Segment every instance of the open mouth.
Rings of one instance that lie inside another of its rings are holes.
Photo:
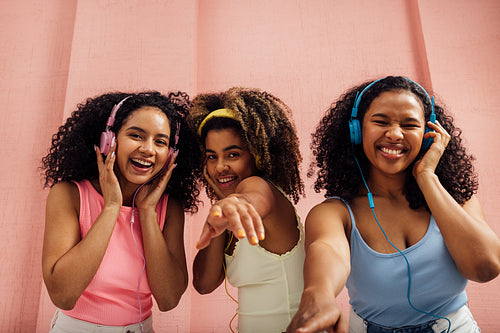
[[[227,184],[232,182],[236,180],[238,178],[235,176],[225,176],[227,177],[222,177],[217,179],[217,182],[220,184]]]
[[[146,160],[134,158],[132,160],[131,158],[131,163],[136,167],[140,169],[148,169],[152,168],[154,164],[151,162]]]
[[[402,149],[397,149],[382,147],[378,148],[383,152],[390,155],[399,155],[403,153],[405,151]]]

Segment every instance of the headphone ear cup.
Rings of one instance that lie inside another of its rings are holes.
[[[350,119],[349,122],[350,135],[350,139],[352,144],[357,145],[361,144],[362,140],[361,128],[360,123],[358,119]]]
[[[107,156],[110,150],[111,146],[112,143],[115,137],[115,134],[111,131],[106,131],[101,133],[100,143],[100,147],[99,148],[102,154],[106,155]]]
[[[170,147],[169,150],[166,161],[163,166],[162,169],[167,169],[167,168],[169,164],[173,154],[174,154],[175,150],[174,148]]]
[[[422,142],[421,148],[421,152],[424,152],[428,150],[433,143],[434,141],[435,140],[431,137],[432,138],[424,138]],[[433,130],[432,130],[426,126],[424,134],[429,132],[433,132]]]

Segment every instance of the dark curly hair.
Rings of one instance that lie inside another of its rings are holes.
[[[300,176],[299,166],[302,160],[295,128],[291,120],[292,114],[288,107],[278,98],[266,92],[255,89],[235,87],[224,92],[201,94],[194,98],[188,122],[193,131],[197,131],[204,118],[213,111],[222,108],[234,110],[236,122],[232,119],[215,117],[205,123],[199,141],[200,148],[205,146],[205,138],[208,130],[216,128],[234,128],[239,132],[246,143],[249,150],[257,162],[258,175],[279,187],[297,203],[300,196],[304,196],[304,186]],[[205,185],[209,197],[215,200],[215,195],[204,179],[200,179]],[[200,168],[204,164],[200,161]]]
[[[316,160],[311,163],[308,173],[308,177],[312,177],[318,167],[314,190],[319,193],[322,189],[326,190],[325,197],[338,196],[350,201],[363,189],[363,181],[353,155],[353,149],[359,161],[363,173],[368,175],[369,163],[361,145],[353,146],[350,141],[349,124],[351,112],[357,93],[361,91],[373,81],[368,81],[347,91],[337,101],[333,103],[320,122],[312,138],[311,147]],[[450,135],[451,139],[442,156],[436,168],[435,172],[443,186],[460,205],[466,202],[477,191],[478,185],[477,176],[474,171],[472,163],[474,157],[467,154],[461,138],[462,131],[454,125],[453,119],[442,106],[435,105],[435,112],[437,120]],[[404,90],[409,91],[415,95],[423,106],[425,119],[429,119],[432,109],[432,105],[426,93],[414,82],[401,76],[389,76],[374,84],[363,94],[358,110],[358,119],[362,122],[365,114],[374,99],[384,91]],[[408,168],[405,190],[405,194],[411,208],[415,209],[424,206],[428,209],[425,199],[412,174],[413,163]]]
[[[87,99],[83,104],[78,104],[77,108],[52,137],[50,152],[42,160],[42,170],[44,170],[45,187],[51,186],[59,182],[90,180],[98,179],[99,175],[94,145],[99,145],[101,133],[105,130],[107,120],[110,115],[113,106],[128,96],[116,114],[115,121],[110,130],[117,134],[123,123],[130,115],[134,111],[144,106],[156,107],[166,114],[170,123],[170,127],[173,131],[179,126],[179,140],[177,146],[179,153],[175,162],[177,166],[174,170],[165,192],[182,203],[184,210],[194,213],[197,209],[199,191],[196,185],[196,179],[200,176],[196,167],[201,156],[192,134],[185,120],[191,104],[188,95],[182,92],[170,93],[166,96],[156,91],[149,91],[137,93],[125,93],[121,92],[107,93],[97,97]],[[174,141],[168,143],[173,147]],[[171,135],[171,139],[175,136]]]

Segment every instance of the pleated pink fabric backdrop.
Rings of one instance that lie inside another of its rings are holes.
[[[323,113],[334,99],[348,87],[365,80],[391,74],[406,75],[435,90],[437,98],[448,105],[463,131],[468,145],[477,158],[476,166],[480,177],[479,196],[490,224],[500,234],[500,213],[497,208],[500,192],[498,186],[500,157],[498,153],[500,108],[497,91],[500,85],[500,2],[493,0],[380,0],[376,1],[326,0],[84,0],[2,0],[0,4],[0,135],[2,142],[0,149],[4,162],[0,164],[0,259],[0,332],[48,332],[50,321],[55,309],[48,297],[41,275],[41,258],[46,190],[42,188],[39,166],[41,157],[47,153],[51,136],[78,102],[110,90],[132,91],[154,89],[162,91],[183,90],[193,96],[199,92],[218,91],[234,86],[258,87],[279,96],[292,108],[299,133],[304,160],[302,168],[304,177],[311,158],[309,147],[311,133]],[[212,295],[200,296],[190,286],[176,309],[166,313],[154,312],[156,332],[226,332],[236,307],[221,287]],[[484,332],[499,332],[497,315],[500,311],[500,278],[486,284],[470,284],[468,288],[471,309]],[[195,216],[188,216],[186,226],[187,261],[190,267],[195,253],[195,245],[207,207]],[[306,180],[307,197],[298,204],[298,211],[303,220],[311,207],[323,199],[312,190],[312,180]],[[343,309],[348,312],[347,295],[344,291],[340,299]]]

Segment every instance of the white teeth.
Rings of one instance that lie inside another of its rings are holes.
[[[402,152],[402,150],[398,149],[392,149],[381,147],[381,150],[385,153],[394,155],[401,154]]]
[[[234,177],[229,177],[225,178],[219,178],[218,181],[220,183],[227,183],[234,180],[236,178]]]
[[[132,161],[139,164],[144,166],[149,167],[153,164],[152,163],[148,161],[137,159],[132,159]]]

